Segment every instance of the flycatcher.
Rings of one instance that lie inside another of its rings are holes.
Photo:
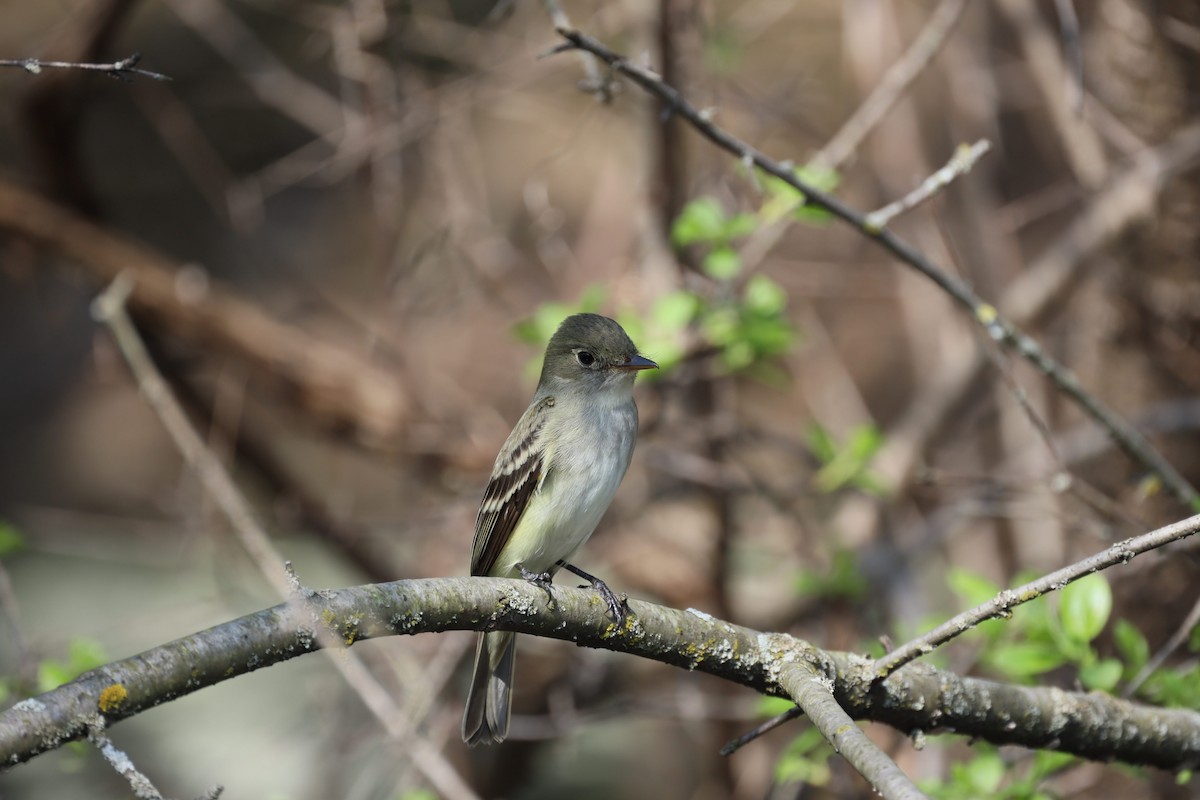
[[[630,463],[638,426],[638,415],[632,392],[637,372],[658,366],[638,353],[635,344],[614,320],[595,314],[578,314],[565,319],[547,345],[541,376],[533,400],[504,443],[497,458],[475,523],[471,567],[471,576],[521,577],[546,584],[561,565],[591,580],[618,616],[622,610],[603,583],[565,563],[593,532],[612,499]],[[462,740],[471,745],[503,742],[509,729],[515,654],[515,633],[491,632],[478,635],[474,669],[462,725]]]

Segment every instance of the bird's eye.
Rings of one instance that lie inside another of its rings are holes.
[[[585,367],[589,367],[595,363],[596,359],[594,355],[588,351],[584,350],[580,350],[576,355],[578,362]]]

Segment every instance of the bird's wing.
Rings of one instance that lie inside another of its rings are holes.
[[[547,412],[555,404],[554,397],[546,397],[532,404],[519,421],[506,441],[497,459],[477,517],[473,542],[471,572],[473,576],[488,575],[524,513],[530,500],[542,481],[545,469],[545,451],[541,435],[546,422]]]

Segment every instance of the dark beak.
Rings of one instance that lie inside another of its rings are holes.
[[[652,361],[639,355],[634,355],[626,363],[614,366],[616,369],[632,371],[650,369],[657,369],[658,365]]]

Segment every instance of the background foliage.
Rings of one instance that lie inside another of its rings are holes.
[[[537,58],[559,42],[543,9],[531,3],[248,0],[74,1],[4,7],[0,55],[87,60],[138,52],[172,83],[1,71],[0,154],[4,177],[158,249],[177,264],[176,293],[203,302],[209,287],[227,287],[299,334],[330,342],[394,376],[406,402],[393,431],[371,436],[308,405],[225,342],[139,317],[157,357],[309,586],[466,572],[471,527],[492,458],[531,394],[539,348],[561,316],[579,308],[614,314],[663,370],[639,389],[643,436],[618,500],[578,563],[629,594],[805,637],[825,647],[880,652],[880,636],[900,641],[1008,585],[1185,514],[1028,367],[1002,358],[957,387],[953,372],[991,348],[932,285],[798,201],[785,183],[746,173],[627,86],[606,104],[577,89],[585,67],[573,54]],[[1071,49],[1051,2],[969,3],[940,53],[846,161],[809,164],[942,3],[727,2],[570,3],[573,24],[652,65],[722,125],[863,210],[903,196],[965,142],[987,137],[995,149],[972,173],[894,227],[1003,308],[1057,280],[1022,322],[1094,392],[1144,428],[1193,485],[1200,481],[1200,289],[1197,172],[1151,184],[1153,214],[1112,215],[1093,239],[1069,239],[1073,224],[1096,202],[1137,203],[1112,188],[1117,175],[1196,119],[1200,14],[1191,2],[1113,0],[1079,5],[1085,96],[1077,103],[1062,60]],[[7,234],[0,241],[0,691],[6,703],[102,663],[274,601],[185,468],[86,308],[103,283],[86,269]],[[501,749],[466,752],[457,740],[467,634],[363,643],[370,664],[483,796],[866,797],[866,788],[812,733],[794,725],[721,760],[717,747],[778,708],[706,677],[550,642],[523,641],[513,740]],[[112,735],[168,793],[190,797],[219,781],[236,797],[419,797],[428,791],[326,664],[311,657],[253,674],[121,724]],[[1016,681],[1126,692],[1200,596],[1194,559],[1151,556],[987,624],[938,656],[946,667]],[[1190,796],[1185,779],[934,737],[921,744],[883,727],[871,732],[935,797]],[[121,796],[124,784],[82,746],[0,775],[2,796]],[[1193,640],[1139,681],[1138,697],[1195,708],[1200,681]],[[1012,392],[1017,385],[1053,437],[1049,448]]]

